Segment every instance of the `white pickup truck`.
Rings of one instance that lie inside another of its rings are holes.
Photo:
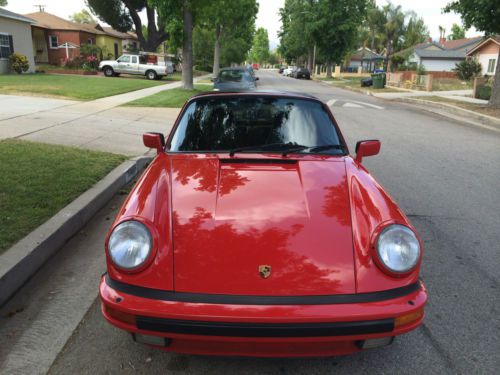
[[[173,73],[173,65],[167,62],[166,64],[162,65],[148,63],[146,55],[138,55],[124,54],[116,60],[102,60],[99,65],[99,70],[102,70],[106,77],[113,77],[118,76],[121,74],[128,74],[143,75],[150,80],[160,79],[164,76]]]

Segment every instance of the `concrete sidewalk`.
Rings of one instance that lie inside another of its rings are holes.
[[[473,98],[472,97],[472,90],[468,89],[466,90],[460,90],[438,91],[429,91],[407,90],[399,92],[379,93],[372,93],[373,96],[380,98],[391,100],[395,100],[403,98],[416,97],[436,96],[475,104],[487,104],[489,101]]]
[[[158,108],[118,107],[122,104],[163,91],[181,87],[183,82],[176,82],[85,102],[47,98],[23,96],[1,95],[0,99],[5,105],[0,114],[0,139],[15,138],[48,143],[59,144],[118,153],[134,156],[142,155],[147,151],[142,144],[142,133],[149,131],[155,131],[167,134],[170,130],[179,112],[179,108]],[[206,78],[198,77],[195,81]]]

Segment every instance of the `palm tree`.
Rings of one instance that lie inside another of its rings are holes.
[[[405,18],[406,16],[402,9],[401,5],[396,6],[390,2],[387,5],[383,6],[382,10],[384,17],[383,31],[386,51],[385,70],[388,71],[390,58],[394,50],[398,48],[404,35]]]

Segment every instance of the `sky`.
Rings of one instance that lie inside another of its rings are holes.
[[[462,24],[459,16],[455,14],[442,14],[441,10],[451,0],[392,0],[393,4],[401,5],[404,11],[414,10],[421,17],[423,17],[433,39],[439,39],[439,25],[444,26],[447,34],[450,32],[452,23]],[[65,18],[85,7],[85,0],[9,0],[6,9],[22,14],[34,12],[39,10],[33,5],[40,4],[45,5],[45,10],[50,13]],[[278,32],[281,26],[278,11],[284,4],[284,0],[258,0],[259,4],[259,11],[257,21],[257,27],[265,27],[268,31],[271,48],[274,48],[279,43]],[[465,36],[469,37],[480,35],[475,29],[470,29]],[[376,0],[378,6],[384,6],[388,1],[386,0]]]

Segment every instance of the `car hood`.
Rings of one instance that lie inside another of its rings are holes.
[[[170,162],[171,228],[173,248],[173,282],[176,291],[200,293],[251,295],[314,295],[355,293],[355,278],[349,196],[344,158],[311,159],[298,161],[286,159],[249,159],[205,157],[174,156]]]
[[[116,63],[116,60],[102,60],[99,65],[102,66],[107,64],[111,64]]]

